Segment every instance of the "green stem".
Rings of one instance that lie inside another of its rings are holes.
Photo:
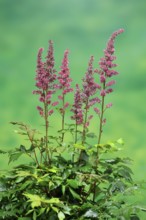
[[[34,154],[36,162],[38,165],[39,167],[39,163],[35,149],[34,150]]]
[[[103,130],[103,123],[104,109],[104,96],[102,96],[102,102],[101,111],[100,122],[99,131],[98,140],[98,144],[100,144],[101,140],[101,138]]]
[[[101,113],[100,118],[99,131],[98,138],[97,151],[96,164],[96,168],[98,165],[98,161],[99,157],[98,152],[98,145],[100,144],[103,130],[103,122],[104,110],[105,96],[102,96],[101,105]],[[101,89],[105,90],[105,81],[103,84],[103,88]]]
[[[30,141],[32,146],[34,146],[34,141],[30,134],[29,130],[28,130],[27,126],[24,126],[26,130],[28,138],[29,138],[29,142]],[[28,155],[35,161],[38,166],[39,166],[39,163],[35,149],[34,148],[34,153],[33,151],[35,159],[33,158],[28,154],[26,155]]]
[[[85,107],[85,116],[83,126],[82,139],[82,145],[86,144],[85,143],[86,137],[86,127],[88,112],[88,99],[87,99]],[[81,159],[83,150],[81,150],[80,153],[79,158],[79,162]]]
[[[48,160],[49,165],[51,161],[50,162],[50,157],[48,147],[48,129],[49,125],[48,118],[48,105],[46,101],[44,103],[44,110],[45,116],[44,114],[45,126],[45,142],[46,156],[46,162]],[[47,90],[46,93],[45,95],[47,95]]]
[[[82,139],[82,145],[84,145],[86,138],[86,125],[87,121],[88,109],[88,100],[87,100],[85,108],[85,117],[83,125]]]
[[[96,194],[96,180],[93,184],[93,202],[95,202]]]
[[[42,159],[44,159],[45,162],[45,158],[42,151],[40,146],[38,144],[37,147],[39,149],[40,155],[40,163],[42,163]],[[43,141],[42,139],[41,142]]]
[[[75,142],[74,142],[76,145],[77,141],[77,130],[78,124],[77,126],[77,121],[76,119],[75,130]],[[72,160],[74,164],[75,151],[75,148],[73,153]]]
[[[63,104],[62,117],[62,138],[61,139],[63,144],[64,138],[64,130],[65,116],[65,112],[64,108],[65,100],[64,93],[63,95],[62,104]]]
[[[77,143],[77,130],[78,124],[77,126],[77,122],[76,120],[75,129],[75,143]]]

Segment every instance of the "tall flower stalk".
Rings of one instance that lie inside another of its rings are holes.
[[[114,42],[116,37],[124,31],[123,29],[119,29],[119,30],[114,32],[111,36],[107,44],[107,46],[105,50],[104,51],[104,57],[101,58],[99,63],[100,69],[101,70],[97,71],[100,77],[101,90],[100,92],[101,100],[101,104],[100,109],[96,108],[94,108],[95,112],[99,115],[100,120],[99,129],[98,140],[98,144],[100,144],[103,130],[103,126],[106,122],[106,120],[104,117],[104,113],[106,109],[112,106],[112,103],[109,103],[105,105],[105,99],[106,95],[114,91],[113,90],[111,87],[114,83],[115,85],[115,80],[111,80],[112,77],[118,74],[118,72],[112,69],[118,65],[112,62],[116,59],[116,56],[113,55],[115,51],[114,46]]]
[[[61,95],[58,96],[59,99],[62,100],[62,108],[60,108],[60,112],[62,116],[62,134],[61,141],[63,144],[64,139],[64,135],[65,121],[65,113],[66,109],[69,105],[69,103],[65,101],[66,94],[72,92],[73,90],[70,86],[70,85],[72,81],[72,79],[70,77],[70,70],[68,64],[69,64],[68,57],[69,52],[67,49],[64,53],[64,58],[63,56],[62,64],[60,68],[62,70],[57,74],[59,74],[58,78],[59,84],[57,86],[61,91]]]
[[[95,103],[100,102],[100,99],[94,97],[97,91],[97,89],[100,89],[100,85],[95,82],[94,75],[95,72],[93,66],[94,57],[92,56],[91,56],[88,64],[87,73],[86,71],[85,76],[83,79],[82,100],[83,106],[83,118],[82,123],[83,127],[82,134],[82,145],[84,146],[86,142],[86,136],[88,127],[90,123],[91,118],[92,120],[93,115],[89,115],[89,111],[90,107],[94,105]],[[81,160],[83,152],[85,151],[81,150],[80,153],[79,157],[79,161]]]
[[[56,76],[54,66],[54,55],[53,42],[51,41],[49,41],[49,45],[48,52],[46,58],[46,62],[43,62],[42,60],[42,56],[43,48],[40,48],[38,54],[37,63],[36,78],[36,84],[37,90],[34,90],[33,93],[39,95],[39,100],[43,105],[43,107],[39,106],[37,106],[37,108],[40,114],[44,119],[45,125],[45,135],[44,139],[46,156],[46,161],[48,160],[49,164],[50,162],[50,155],[48,147],[48,142],[49,142],[48,138],[49,120],[49,115],[50,117],[53,113],[52,104],[53,106],[52,100],[52,96],[55,92],[54,87],[54,83],[56,79]]]
[[[94,115],[90,115],[90,117],[88,114],[90,107],[94,105],[96,102],[100,102],[100,99],[96,98],[93,98],[97,91],[97,89],[100,89],[100,85],[95,82],[94,75],[95,72],[93,66],[94,57],[92,56],[91,56],[89,61],[87,71],[84,78],[83,79],[83,84],[82,99],[84,110],[83,126],[82,139],[82,143],[84,146],[86,139],[86,132],[90,121],[93,116]]]
[[[77,134],[78,132],[78,125],[81,125],[83,122],[83,115],[82,104],[82,100],[81,91],[78,84],[76,84],[76,90],[74,96],[74,103],[71,110],[73,112],[73,116],[71,116],[71,119],[75,120],[75,143],[77,142],[78,138]]]

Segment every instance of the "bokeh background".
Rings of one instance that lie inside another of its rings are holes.
[[[82,79],[84,73],[85,73],[90,55],[95,55],[95,66],[98,66],[98,62],[103,53],[107,41],[112,32],[120,28],[124,28],[125,32],[118,37],[115,44],[117,60],[118,65],[117,69],[120,73],[116,78],[117,83],[114,89],[115,91],[109,98],[113,103],[113,107],[107,113],[107,124],[104,130],[103,142],[110,140],[115,140],[121,137],[125,140],[125,149],[120,154],[133,158],[133,163],[132,168],[134,172],[134,178],[139,181],[146,178],[146,77],[146,0],[51,0],[0,0],[0,149],[11,149],[18,146],[23,142],[23,138],[14,133],[14,128],[8,123],[11,121],[23,121],[34,126],[41,126],[41,120],[35,108],[38,103],[37,98],[32,93],[35,84],[34,79],[35,75],[37,51],[40,47],[44,47],[47,53],[48,40],[52,39],[54,44],[56,63],[56,70],[60,66],[64,50],[69,47],[70,53],[70,64],[71,74],[75,83]],[[8,160],[4,155],[0,155],[0,163],[1,169],[10,168],[7,164]],[[146,195],[142,194],[139,198],[140,202],[146,203],[145,199]]]

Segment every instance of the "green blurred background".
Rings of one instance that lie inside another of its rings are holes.
[[[115,140],[121,137],[125,140],[125,149],[121,154],[131,157],[134,161],[133,168],[136,180],[145,179],[146,173],[146,148],[145,144],[146,140],[146,51],[146,0],[52,0],[0,0],[0,101],[0,149],[11,149],[18,146],[23,142],[23,138],[14,133],[14,128],[8,123],[11,121],[23,121],[37,127],[41,124],[41,120],[35,108],[38,103],[37,97],[32,95],[32,91],[34,88],[34,82],[37,52],[40,47],[44,47],[46,53],[49,39],[54,40],[54,45],[57,69],[59,68],[64,50],[69,47],[70,53],[70,62],[71,74],[76,84],[84,75],[90,55],[95,55],[95,66],[97,66],[99,59],[102,55],[108,39],[112,32],[120,28],[124,28],[125,32],[117,38],[115,45],[118,65],[117,70],[121,73],[116,78],[117,83],[115,87],[115,91],[108,99],[113,102],[113,107],[107,113],[107,123],[104,134],[103,141],[111,140]],[[8,167],[7,163],[8,159],[0,154],[0,164],[2,169]],[[92,130],[96,130],[96,125],[92,124]]]

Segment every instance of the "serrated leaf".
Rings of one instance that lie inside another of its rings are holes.
[[[98,137],[94,134],[96,133],[90,132],[92,133],[87,133],[87,135],[86,136],[90,138],[94,138]]]
[[[135,214],[130,216],[130,220],[140,220],[140,218]]]
[[[55,167],[47,170],[52,173],[57,173],[58,169],[59,168]]]
[[[9,153],[9,163],[10,163],[18,159],[23,153],[21,152],[16,152],[18,151],[11,153]]]
[[[46,203],[53,204],[58,204],[62,202],[58,199],[60,198],[51,198],[53,199],[45,200]]]
[[[19,177],[14,181],[17,183],[19,183],[23,181],[25,177]]]
[[[24,152],[25,153],[27,151],[24,145],[20,145],[20,151]]]
[[[47,209],[45,208],[41,208],[40,207],[38,216],[42,215],[45,211]]]
[[[37,195],[30,194],[26,193],[22,194],[24,195],[28,198],[31,203],[31,206],[32,208],[41,206],[41,201],[42,201],[41,197],[40,197]]]
[[[118,175],[124,178],[129,181],[132,181],[131,175],[130,175],[129,171],[128,171],[125,169],[121,169],[119,170],[118,171]]]
[[[110,188],[109,191],[110,195],[111,195],[116,191],[124,192],[125,190],[125,186],[123,182],[121,181],[117,181],[113,183],[112,183]]]
[[[69,188],[70,191],[73,197],[79,200],[81,200],[81,197],[78,195],[80,194],[78,194],[71,188]]]
[[[146,212],[146,207],[142,207],[137,205],[137,206],[134,207],[144,212]]]
[[[64,185],[62,185],[62,194],[64,195],[65,194],[66,186]]]
[[[28,215],[33,212],[33,209],[30,210],[29,208],[29,211],[25,214]]]
[[[25,177],[32,175],[29,171],[25,171],[21,170],[23,171],[17,171],[17,172],[16,176]]]
[[[8,152],[1,150],[0,149],[0,154],[6,154]]]
[[[97,220],[98,214],[98,213],[90,209],[90,210],[87,211],[84,215],[84,217],[91,218],[96,218]]]
[[[0,183],[0,192],[5,192],[7,189],[5,185],[6,184]]]
[[[52,206],[52,208],[57,214],[59,211],[60,210],[56,207]]]
[[[81,144],[74,144],[74,147],[81,150],[85,150],[87,148]]]
[[[71,210],[72,210],[69,206],[65,205],[64,204],[63,209],[64,213],[68,215],[70,215]]]
[[[37,219],[37,215],[35,210],[33,213],[33,220],[36,220]]]
[[[78,186],[78,181],[74,179],[68,179],[67,182],[69,185],[70,186],[75,189],[76,189],[80,186]]]
[[[59,220],[64,220],[65,218],[65,216],[63,212],[59,211],[58,216]]]
[[[27,217],[18,217],[18,220],[31,220],[31,218]]]

